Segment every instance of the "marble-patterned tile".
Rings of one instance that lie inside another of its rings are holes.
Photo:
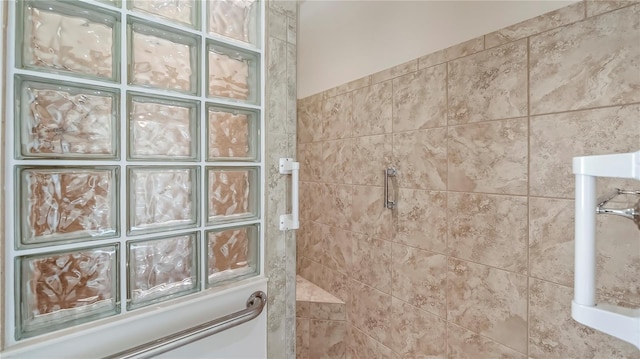
[[[351,165],[353,153],[353,139],[345,139],[343,140],[338,140],[322,142],[322,159],[321,163],[322,171],[321,177],[324,182],[331,183],[351,184],[352,180],[352,176]]]
[[[318,302],[332,304],[344,304],[344,301],[341,300],[320,287],[319,284],[315,284],[309,280],[299,275],[297,275],[295,279],[296,285],[296,297],[300,301],[309,303],[312,302]]]
[[[447,225],[447,199],[446,192],[400,189],[398,193],[397,216],[395,224],[395,232],[393,241],[410,246],[435,252],[442,253],[446,253]]]
[[[415,130],[446,126],[447,122],[447,68],[446,63],[399,77],[393,80],[393,118],[392,127],[394,132]]]
[[[298,116],[297,131],[298,143],[316,142],[322,139],[322,114],[323,94],[316,94],[300,100],[298,100]]]
[[[392,263],[391,258],[391,242],[384,240],[373,238],[363,234],[354,233],[352,237],[352,260],[353,258],[350,274],[351,278],[375,288],[386,293],[391,294],[391,269]]]
[[[459,258],[527,275],[528,223],[527,214],[528,210],[526,197],[518,197],[495,195],[449,192],[448,197],[448,237],[447,242],[449,255]]]
[[[281,40],[287,41],[287,19],[285,15],[272,9],[268,9],[268,21],[267,33],[269,37],[274,37]]]
[[[640,4],[588,19],[568,26],[530,37],[530,98],[531,114],[538,114],[640,102],[640,64],[637,60],[640,56],[640,46],[637,46],[640,35]]]
[[[357,137],[353,139],[353,155],[351,162],[352,180],[353,184],[381,186],[384,184],[384,170],[392,165],[393,148],[392,147],[392,135],[380,135]]]
[[[530,197],[529,202],[529,264],[530,276],[541,279],[569,286],[573,286],[574,230],[574,201],[567,199],[558,199]]]
[[[371,77],[370,75],[346,83],[333,88],[326,91],[327,96],[330,97],[336,96],[345,93],[354,91],[371,85]]]
[[[375,84],[392,79],[407,74],[417,71],[418,64],[418,60],[416,59],[392,67],[376,73],[371,76],[371,83]]]
[[[305,224],[306,225],[304,229],[301,229],[300,234],[305,242],[306,248],[305,256],[321,264],[325,265],[326,260],[325,253],[325,246],[323,242],[323,229],[324,225],[316,222],[307,221]]]
[[[347,352],[346,359],[400,359],[400,357],[390,349],[382,344],[373,339],[355,327],[350,325],[349,324],[347,335]]]
[[[350,282],[351,296],[347,308],[348,313],[347,316],[350,323],[374,339],[383,344],[387,344],[390,339],[391,319],[391,305],[392,299],[391,295],[382,292],[353,280]]]
[[[301,318],[309,318],[310,314],[310,302],[306,301],[296,301],[296,317]]]
[[[484,36],[480,36],[442,50],[423,56],[418,59],[418,66],[420,70],[429,67],[440,64],[462,57],[474,54],[483,50],[484,50]]]
[[[287,86],[287,75],[286,62],[287,50],[285,41],[271,37],[269,36],[267,50],[267,76],[269,81],[267,81],[266,102],[266,106],[269,110],[265,112],[265,125],[267,133],[286,133],[286,120],[287,112]]]
[[[297,160],[300,164],[299,181],[320,181],[322,172],[322,156],[323,142],[314,142],[312,143],[300,143],[297,147]]]
[[[528,126],[526,118],[516,119],[449,127],[448,154],[448,189],[456,191],[523,195],[527,194],[528,169],[527,165],[528,151]]]
[[[309,355],[310,333],[310,323],[309,319],[297,318],[296,321],[296,359],[311,359]]]
[[[355,91],[353,93],[353,136],[361,136],[391,133],[392,129],[392,81],[381,82]]]
[[[302,258],[301,265],[298,269],[298,277],[303,279],[312,283],[316,286],[321,286],[319,279],[319,274],[322,270],[323,266],[317,262],[305,257],[306,258]],[[308,301],[310,293],[305,294],[308,297],[302,297],[299,299]]]
[[[352,238],[353,232],[334,227],[327,226],[323,225],[321,238],[323,249],[323,264],[334,270],[344,273],[348,273],[351,266],[352,256]]]
[[[531,279],[529,284],[530,288],[529,311],[529,356],[536,359],[541,358],[573,358],[577,359],[616,358],[621,359],[640,358],[638,350],[630,344],[624,342],[578,323],[571,318],[571,303],[573,295],[571,288],[535,279]]]
[[[587,17],[595,16],[624,7],[640,3],[640,0],[622,1],[600,0],[586,0],[586,11]]]
[[[317,278],[319,285],[328,292],[342,301],[346,301],[349,297],[350,283],[349,277],[345,274],[333,270],[326,266],[321,266],[318,271],[314,274]]]
[[[518,41],[480,52],[448,63],[448,124],[452,125],[500,119],[513,118],[527,115],[527,39]]]
[[[559,9],[524,21],[516,24],[485,35],[485,47],[489,48],[517,40],[579,21],[585,19],[585,6],[584,2],[578,2]]]
[[[443,255],[398,244],[394,244],[392,248],[392,290],[393,296],[421,309],[444,318],[446,317],[446,288],[447,258]]]
[[[352,133],[352,127],[353,99],[352,93],[346,93],[337,96],[326,98],[323,103],[322,128],[322,139],[327,140],[339,139],[351,137]]]
[[[310,339],[309,342],[309,358],[318,359],[326,359],[343,358],[345,354],[346,346],[345,342],[347,325],[345,321],[315,320],[311,318],[309,326]]]
[[[522,275],[451,258],[448,262],[448,291],[447,295],[448,305],[448,320],[474,332],[487,337],[521,352],[526,352],[527,348],[527,277]]]
[[[392,235],[392,211],[383,207],[384,199],[384,191],[383,187],[365,186],[353,186],[353,199],[351,211],[351,230],[381,239],[390,239]]]
[[[285,15],[290,18],[297,18],[297,5],[298,7],[297,1],[289,0],[277,0],[275,1],[268,1],[269,9],[274,10]]]
[[[285,129],[286,133],[294,135],[294,139],[297,134],[297,56],[297,49],[295,45],[287,44],[286,47],[287,52],[286,57],[287,65],[287,97],[286,104],[287,110],[286,125]]]
[[[311,201],[320,201],[324,202],[323,211],[321,217],[321,222],[325,224],[347,230],[351,230],[352,222],[352,213],[354,209],[354,186],[341,184],[324,184],[324,192],[325,198],[321,199],[318,197],[312,197]]]
[[[393,135],[393,149],[394,161],[398,170],[397,181],[400,188],[439,190],[446,190],[447,186],[447,128],[436,128],[402,133]]]
[[[325,185],[317,182],[312,182],[300,181],[299,185],[300,207],[300,219],[308,221],[319,221],[323,215],[325,198]]]
[[[312,319],[322,320],[345,321],[346,319],[346,307],[345,303],[336,303],[314,302],[310,302],[310,313],[309,317]]]
[[[530,194],[536,196],[574,198],[574,182],[575,178],[572,172],[572,157],[605,154],[632,152],[638,150],[640,129],[640,105],[627,105],[629,106],[613,107],[531,117],[530,123],[531,138],[530,143]],[[601,193],[607,192],[614,187],[624,188],[635,185],[630,181],[618,179],[598,179],[598,187]]]
[[[293,45],[296,45],[297,41],[297,22],[296,18],[288,17],[287,20],[287,42]]]
[[[453,324],[448,323],[447,332],[448,359],[488,358],[505,359],[526,359],[527,356],[503,345]]]
[[[444,358],[446,354],[446,322],[442,319],[434,315],[421,310],[397,299],[393,297],[391,311],[391,342],[390,347],[404,358]]]
[[[345,303],[336,303],[314,302],[310,302],[310,313],[309,317],[312,319],[322,320],[345,321],[346,319],[346,307]]]

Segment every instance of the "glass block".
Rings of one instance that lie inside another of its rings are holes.
[[[16,307],[20,308],[16,334],[17,339],[25,338],[120,313],[118,284],[118,266],[117,245],[18,257],[16,263],[19,273],[16,280],[20,287]]]
[[[209,42],[207,50],[207,77],[208,81],[207,88],[207,96],[213,97],[223,98],[256,104],[260,102],[259,81],[260,77],[259,72],[259,59],[257,54],[256,54],[233,48],[228,45],[221,45],[217,43]]]
[[[207,151],[207,159],[221,161],[229,160],[242,161],[251,160],[255,161],[259,160],[258,156],[259,150],[259,138],[258,134],[259,114],[257,111],[253,111],[222,106],[209,106],[208,111],[207,134],[208,138]]]
[[[133,242],[128,242],[128,308],[132,309],[165,300],[192,293],[199,290],[198,267],[198,237],[196,233],[186,235]]]
[[[157,231],[168,228],[182,228],[197,225],[198,211],[197,197],[198,189],[198,167],[140,167],[134,166],[129,168],[129,214],[128,218],[129,232],[148,232]]]
[[[21,242],[17,245],[50,245],[54,242],[67,242],[77,240],[85,240],[91,237],[112,237],[118,235],[117,226],[118,217],[117,194],[118,166],[88,168],[84,167],[71,168],[19,167],[20,216]]]
[[[231,280],[236,280],[257,275],[259,274],[259,259],[258,225],[250,225],[252,226],[239,227],[207,232],[207,268],[208,282],[209,286],[213,286]]]
[[[244,42],[255,44],[256,46],[258,29],[258,2],[254,0],[208,0],[208,32],[211,34],[216,34]]]
[[[194,160],[198,159],[198,134],[197,124],[199,116],[199,103],[174,100],[170,98],[158,97],[149,97],[135,94],[129,96],[128,106],[129,112],[129,159]]]
[[[165,19],[195,28],[198,28],[198,18],[197,14],[199,14],[198,7],[199,2],[191,0],[133,0],[128,2],[131,9],[145,12],[150,14],[159,16]]]
[[[60,158],[77,159],[98,158],[108,159],[118,158],[118,139],[116,135],[118,131],[119,91],[102,88],[79,87],[73,84],[60,82],[50,83],[39,81],[33,78],[16,76],[16,118],[20,124],[17,128],[18,158]]]
[[[228,167],[224,168],[218,167],[209,167],[207,170],[207,217],[209,223],[222,223],[240,220],[253,219],[258,219],[258,198],[257,194],[258,188],[258,172],[256,168],[234,167]]]
[[[199,50],[200,37],[158,25],[151,26],[137,20],[134,21],[129,20],[129,83],[162,89],[179,91],[198,95]]]
[[[81,76],[108,79],[115,81],[119,80],[119,15],[96,7],[90,9],[74,4],[51,1],[30,1],[28,2],[19,2],[17,18],[19,19],[22,32],[18,37],[17,47],[18,65],[27,68],[69,73]]]

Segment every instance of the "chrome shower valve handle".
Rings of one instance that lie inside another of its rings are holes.
[[[634,206],[629,208],[604,208],[605,205],[616,197],[620,195],[628,194],[633,195],[640,197],[640,191],[632,191],[620,189],[614,189],[613,191],[604,196],[598,200],[598,205],[596,208],[596,214],[609,214],[621,216],[628,219],[632,220],[640,230],[640,198],[636,202]]]

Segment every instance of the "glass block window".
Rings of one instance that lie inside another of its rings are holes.
[[[11,275],[5,278],[10,310],[17,314],[4,319],[8,348],[30,337],[65,334],[79,326],[97,326],[106,317],[130,318],[148,305],[170,305],[190,295],[260,275],[260,239],[262,235],[261,192],[264,175],[262,154],[263,94],[261,78],[264,57],[260,33],[264,4],[253,0],[202,1],[198,0],[79,0],[75,1],[19,0],[9,2],[9,53],[16,55],[6,65],[8,91],[5,180],[8,187],[5,236]]]

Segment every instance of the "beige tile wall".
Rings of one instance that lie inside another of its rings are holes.
[[[573,182],[570,159],[575,156],[640,150],[640,3],[632,1],[584,1],[298,101],[298,159],[302,162],[301,185],[302,227],[298,234],[298,273],[347,302],[347,357],[352,358],[640,358],[640,352],[630,345],[575,323],[570,316],[573,279]],[[600,300],[627,306],[640,307],[640,232],[631,221],[622,218],[598,216],[598,278]],[[392,192],[399,202],[394,212],[383,208],[383,168],[392,164],[400,170]],[[640,189],[640,182],[603,179],[598,182],[601,193],[615,186]]]

